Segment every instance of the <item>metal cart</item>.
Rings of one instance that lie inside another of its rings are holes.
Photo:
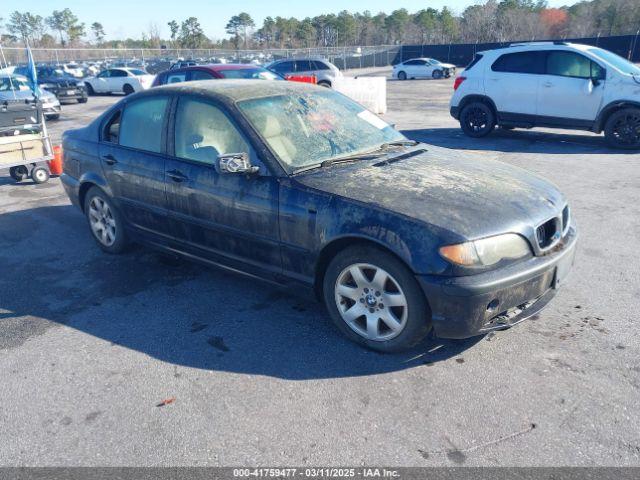
[[[53,150],[42,112],[41,102],[5,101],[0,104],[0,169],[8,168],[11,177],[18,182],[29,177],[37,184],[46,183],[49,179],[51,174],[48,162],[54,158]]]

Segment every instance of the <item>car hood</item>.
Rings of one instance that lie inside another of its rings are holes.
[[[469,240],[511,231],[522,232],[560,214],[566,202],[558,189],[549,182],[522,169],[504,163],[428,145],[423,145],[411,151],[372,162],[362,161],[346,165],[338,165],[304,174],[295,177],[302,185],[391,211],[442,228]]]
[[[32,100],[34,97],[32,90],[19,90],[21,91],[9,92],[0,92],[0,100]],[[41,88],[41,99],[45,102],[56,100],[56,96],[52,93],[45,90]]]
[[[40,84],[70,85],[75,86],[79,83],[77,78],[70,76],[65,77],[41,77],[38,79]]]

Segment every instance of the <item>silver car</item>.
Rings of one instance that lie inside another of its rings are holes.
[[[0,101],[11,100],[24,100],[33,98],[33,93],[30,88],[26,77],[19,75],[0,75]],[[46,119],[56,119],[60,118],[61,108],[60,102],[54,94],[41,88],[42,93],[41,98],[43,106],[43,112]]]
[[[265,67],[285,77],[289,75],[312,76],[316,77],[318,85],[328,87],[332,86],[336,78],[342,77],[342,74],[337,67],[325,59],[318,57],[311,58],[285,59],[274,61]]]

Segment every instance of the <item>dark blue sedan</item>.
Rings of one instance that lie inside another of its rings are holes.
[[[453,151],[410,141],[378,117],[335,91],[301,83],[221,80],[214,82],[192,82],[157,88],[126,97],[85,128],[65,133],[63,185],[72,201],[82,209],[98,245],[108,253],[121,253],[131,240],[295,289],[306,286],[322,298],[337,327],[352,340],[379,351],[398,351],[416,344],[431,330],[441,337],[462,338],[512,326],[539,311],[551,299],[573,264],[577,234],[565,198],[553,185],[520,169],[499,162],[468,158]]]

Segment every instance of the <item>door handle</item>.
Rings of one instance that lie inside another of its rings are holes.
[[[113,165],[119,162],[117,160],[113,155],[109,154],[102,157],[104,161],[107,165]]]
[[[553,86],[554,84],[551,82],[544,82],[543,85],[544,87],[548,88]]]
[[[174,182],[178,182],[179,183],[188,180],[188,177],[181,173],[180,171],[176,170],[166,171],[167,176],[173,180]]]

